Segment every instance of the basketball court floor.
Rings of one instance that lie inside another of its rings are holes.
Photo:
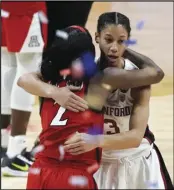
[[[87,27],[93,36],[94,36],[96,28],[97,18],[101,13],[112,10],[120,12],[125,14],[131,19],[132,29],[132,38],[137,38],[138,44],[131,48],[150,57],[158,64],[162,67],[165,72],[165,77],[163,81],[159,84],[153,86],[152,91],[152,96],[150,104],[150,113],[149,124],[151,129],[156,137],[156,143],[159,147],[162,153],[168,169],[173,181],[173,2],[142,2],[144,3],[136,2],[113,2],[115,3],[107,2],[97,2],[94,3],[88,20]],[[30,149],[34,141],[41,129],[39,114],[39,108],[37,104],[36,104],[33,111],[30,122],[27,135],[28,135],[28,145]],[[26,178],[19,178],[1,177],[1,189],[25,189],[26,185]],[[136,29],[136,23],[141,20],[144,20],[145,22],[144,28],[140,31]],[[98,56],[100,51],[97,51]]]

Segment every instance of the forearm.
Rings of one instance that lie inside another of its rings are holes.
[[[141,108],[136,110],[137,114],[135,114],[132,116],[131,117],[129,125],[130,130],[126,132],[122,132],[117,134],[111,135],[102,135],[104,136],[100,138],[100,145],[103,149],[110,150],[116,150],[132,148],[136,148],[140,145],[144,135],[147,124],[149,113],[148,109],[144,108],[145,109]]]
[[[139,145],[140,140],[136,133],[136,130],[132,130],[130,131],[121,133],[112,135],[104,135],[100,136],[100,142],[99,147],[100,147],[106,150],[117,150],[133,148],[137,148]]]
[[[154,76],[156,74],[155,71],[148,68],[139,70],[135,70],[127,71],[123,69],[120,69],[111,67],[105,69],[92,78],[88,87],[88,91],[86,97],[87,102],[88,100],[88,105],[92,108],[96,109],[101,110],[108,96],[110,91],[113,89],[118,89],[118,88],[122,89],[137,88],[135,87],[147,86],[151,84],[154,84],[158,82]]]
[[[32,72],[34,73],[29,73],[24,75],[19,78],[17,84],[26,91],[34,95],[43,97],[47,98],[51,98],[51,95],[53,91],[54,91],[56,87],[52,85],[46,83],[42,81],[40,77],[36,73]]]
[[[146,86],[148,85],[155,84],[161,81],[163,77],[164,76],[160,74],[154,69],[148,68],[137,70],[133,70],[127,71],[122,69],[114,68],[107,68],[104,70],[104,74],[102,79],[101,82],[102,83],[110,85],[113,89],[120,88],[134,88],[142,86]]]

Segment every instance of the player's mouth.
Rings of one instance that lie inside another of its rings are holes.
[[[116,60],[118,59],[118,56],[114,55],[108,55],[107,57],[109,61],[109,62],[113,63],[117,61]]]

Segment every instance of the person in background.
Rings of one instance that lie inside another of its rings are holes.
[[[47,13],[49,22],[48,25],[48,39],[47,48],[49,48],[52,44],[54,40],[55,36],[56,30],[60,30],[69,26],[74,25],[79,25],[85,27],[93,2],[94,1],[83,1],[85,2],[75,1],[72,2],[68,1],[69,2],[63,1],[46,1]]]
[[[2,174],[9,176],[25,176],[32,162],[32,158],[29,152],[26,151],[26,131],[33,105],[35,101],[34,96],[20,88],[17,84],[19,77],[26,73],[36,71],[42,59],[42,54],[47,41],[47,24],[40,21],[39,14],[41,11],[46,17],[46,7],[45,2],[3,2],[1,4],[2,37],[1,50],[1,130],[2,146],[3,150],[6,154],[2,161]],[[7,128],[11,124],[10,138]]]

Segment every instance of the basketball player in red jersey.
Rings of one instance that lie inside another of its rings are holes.
[[[78,113],[69,111],[59,105],[51,98],[43,98],[40,111],[42,126],[42,131],[39,138],[40,140],[40,144],[44,147],[43,151],[36,154],[36,159],[34,163],[31,167],[31,171],[28,176],[27,189],[77,189],[79,184],[74,184],[71,176],[83,176],[85,182],[82,186],[82,188],[89,189],[95,189],[96,185],[92,175],[97,169],[90,173],[87,170],[91,165],[99,163],[101,155],[101,149],[97,148],[90,152],[81,156],[73,156],[69,154],[62,155],[61,147],[69,136],[77,132],[87,131],[94,126],[98,126],[102,134],[103,120],[103,114],[90,110]],[[65,77],[59,75],[60,63],[63,65],[67,65],[80,57],[83,53],[87,52],[91,54],[94,60],[95,54],[95,49],[90,35],[85,28],[72,26],[63,30],[69,35],[67,40],[57,37],[49,51],[48,49],[47,55],[41,64],[41,74],[44,81],[54,85],[55,88],[62,88],[73,87],[75,90],[75,94],[83,98],[87,90],[88,81],[77,80],[69,75]],[[33,172],[37,168],[41,172],[37,175]]]
[[[2,138],[2,147],[7,148],[8,145],[7,153],[2,162],[2,174],[10,176],[25,176],[32,161],[29,154],[25,151],[26,145],[26,128],[28,124],[34,101],[34,96],[26,92],[17,86],[17,81],[20,76],[28,72],[32,72],[37,70],[37,64],[41,62],[43,49],[46,43],[47,33],[47,23],[41,23],[39,17],[39,12],[46,15],[46,11],[45,2],[6,2],[1,2],[2,30],[1,59],[2,66],[1,73],[1,116],[2,126],[1,130]],[[8,143],[8,134],[6,129],[10,123],[11,119],[11,134]],[[9,162],[12,163],[10,167]]]

